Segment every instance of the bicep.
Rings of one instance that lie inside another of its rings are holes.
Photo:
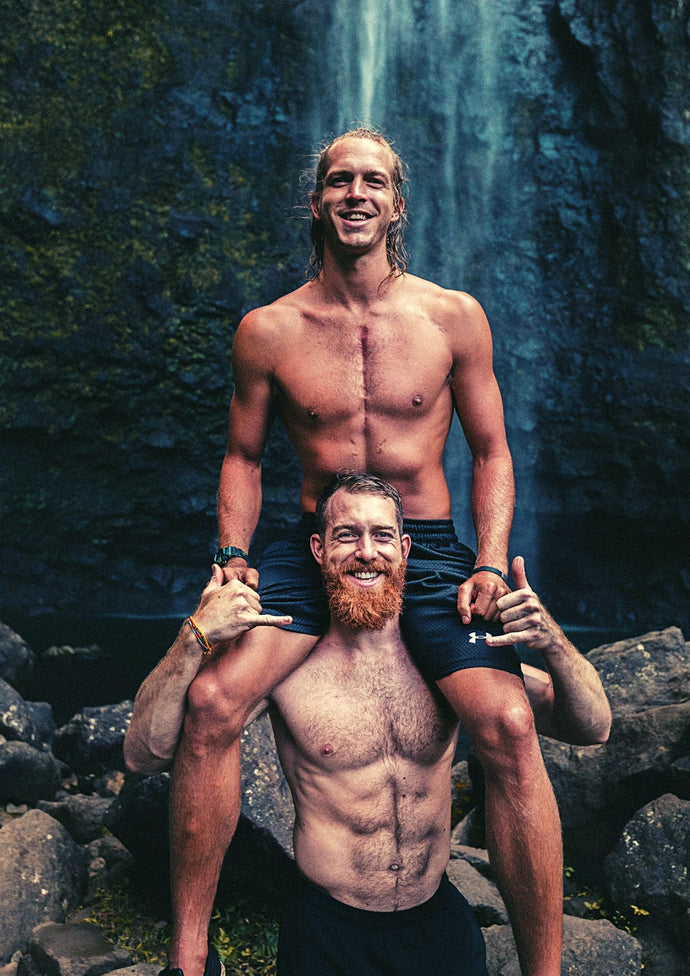
[[[243,330],[241,325],[236,334],[232,358],[234,383],[235,387],[230,405],[228,427],[228,441],[227,454],[255,462],[260,461],[274,416],[274,391],[272,370],[261,350],[261,343],[251,330]]]
[[[458,336],[454,349],[451,383],[455,408],[462,425],[468,443],[474,455],[489,455],[503,450],[506,442],[502,399],[493,368],[493,352],[491,335],[488,322],[480,305],[472,300],[473,304],[466,310],[462,320],[457,326]]]

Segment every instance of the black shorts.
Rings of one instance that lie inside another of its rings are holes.
[[[401,629],[406,643],[421,673],[429,680],[437,680],[459,670],[474,667],[487,667],[521,675],[519,656],[513,647],[489,648],[485,642],[486,633],[502,634],[500,625],[485,625],[483,621],[463,625],[457,610],[457,588],[470,575],[475,563],[474,553],[458,541],[451,520],[405,520],[404,529],[413,539],[408,559]],[[258,564],[262,609],[265,614],[293,615],[293,623],[288,629],[301,633],[322,636],[329,626],[329,613],[320,570],[309,549],[309,538],[315,530],[315,517],[306,513],[286,538],[267,547]]]
[[[439,888],[429,900],[413,908],[396,912],[375,912],[358,909],[335,900],[301,876],[285,910],[280,929],[277,965],[278,976],[487,976],[484,939],[480,928],[467,901],[444,874]]]

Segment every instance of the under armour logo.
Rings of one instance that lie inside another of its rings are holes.
[[[477,640],[484,640],[491,635],[489,633],[479,634],[476,632],[471,632],[470,635],[469,643],[476,644]]]

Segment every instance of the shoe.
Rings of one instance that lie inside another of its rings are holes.
[[[204,976],[226,976],[226,972],[224,964],[220,960],[217,951],[211,944],[209,944],[207,957],[204,972]]]
[[[204,976],[226,976],[225,966],[220,960],[217,952],[213,946],[209,943],[204,972]],[[159,976],[184,976],[183,970],[179,968],[171,968],[166,966],[159,974]]]

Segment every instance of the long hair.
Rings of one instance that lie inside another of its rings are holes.
[[[323,190],[323,182],[330,163],[330,153],[336,143],[348,138],[369,139],[385,147],[390,152],[394,201],[399,213],[398,219],[389,225],[386,241],[386,250],[391,276],[401,275],[407,270],[408,256],[403,242],[404,230],[407,220],[407,215],[401,204],[403,186],[405,182],[405,166],[398,154],[394,150],[391,142],[385,136],[373,129],[361,127],[349,131],[337,137],[323,147],[317,157],[313,181],[314,190],[312,195],[319,201]],[[324,235],[321,222],[312,216],[310,223],[310,234],[313,247],[306,276],[310,279],[317,277],[323,267],[324,253]]]
[[[350,470],[342,469],[335,474],[326,485],[317,501],[315,512],[316,524],[316,530],[323,539],[325,535],[328,506],[331,498],[338,490],[343,490],[351,494],[373,494],[393,501],[396,512],[396,523],[401,537],[403,533],[403,510],[401,498],[396,488],[384,480],[376,476]]]

